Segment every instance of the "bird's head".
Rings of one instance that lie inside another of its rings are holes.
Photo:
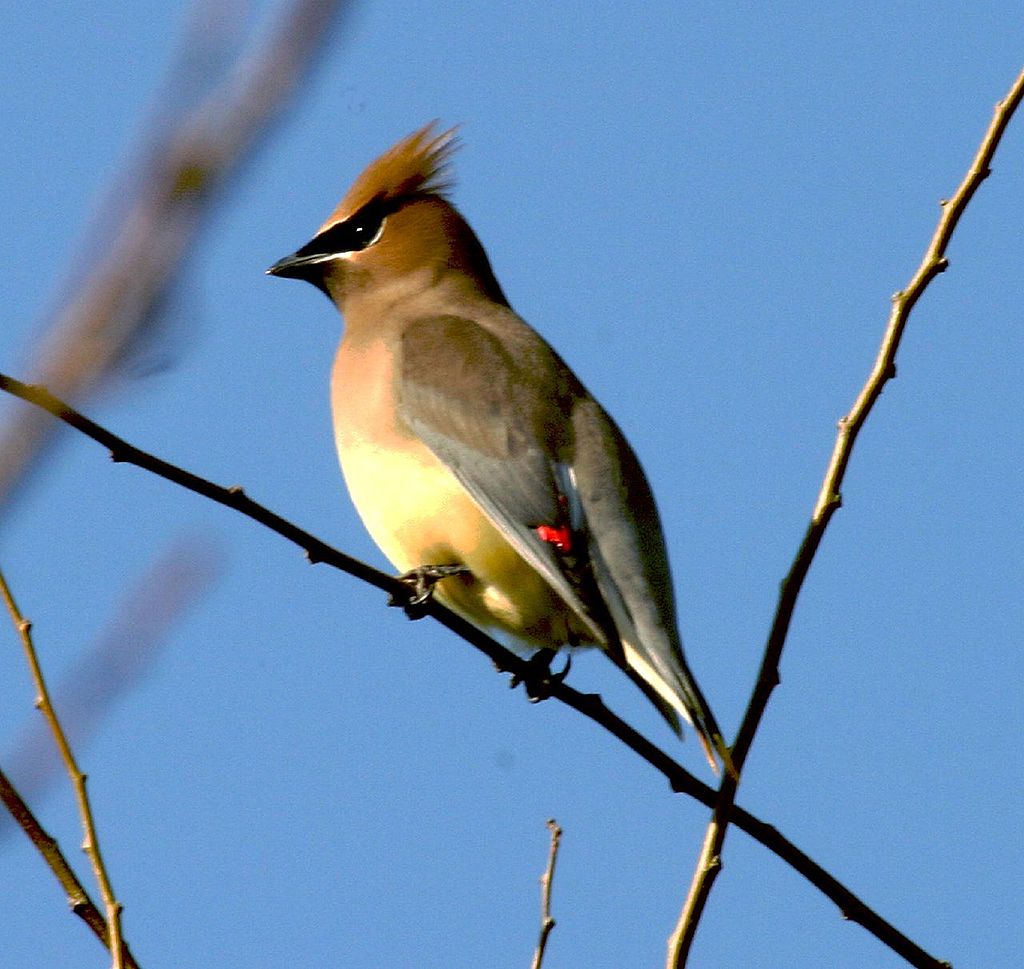
[[[486,255],[474,233],[446,196],[452,186],[449,160],[456,147],[455,128],[438,133],[434,121],[395,144],[362,172],[351,188],[310,242],[266,270],[271,275],[303,279],[317,286],[343,308],[347,299],[355,293],[367,294],[404,285],[424,288],[453,273],[491,299],[505,302]]]

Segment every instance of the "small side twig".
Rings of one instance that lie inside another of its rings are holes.
[[[531,969],[541,969],[543,959],[549,935],[556,926],[556,922],[551,913],[551,899],[553,878],[562,834],[562,829],[554,819],[550,819],[545,823],[550,833],[550,845],[547,866],[540,879],[541,889],[541,926],[537,945],[531,965]]]
[[[102,857],[90,802],[86,789],[86,776],[79,768],[51,700],[31,636],[31,622],[21,614],[1,570],[0,573],[0,594],[19,634],[37,693],[36,705],[47,721],[72,783],[84,832],[82,847],[92,865],[106,913],[107,933],[106,942],[113,958],[112,969],[125,969],[125,952],[121,929],[121,904],[117,899]]]
[[[109,947],[109,932],[107,923],[83,886],[56,841],[43,827],[4,772],[0,769],[0,800],[39,852],[65,892],[72,911],[82,919],[99,940]],[[122,944],[124,969],[140,969],[126,942]]]
[[[945,251],[963,213],[978,188],[990,173],[990,164],[1007,125],[1024,96],[1024,71],[1020,72],[1005,98],[996,105],[993,117],[966,174],[952,198],[942,201],[942,213],[921,263],[905,289],[894,294],[889,318],[872,371],[848,414],[839,421],[834,449],[805,535],[789,572],[781,584],[779,599],[759,673],[732,751],[734,765],[741,770],[774,688],[779,683],[779,663],[800,589],[832,516],[842,504],[841,487],[857,437],[887,382],[896,376],[895,358],[909,315],[930,282],[948,267]],[[704,907],[721,866],[721,853],[737,790],[737,781],[727,775],[720,786],[718,799],[696,867],[694,877],[675,930],[669,940],[668,969],[684,966]],[[949,966],[929,958],[928,962],[911,961],[913,965]]]

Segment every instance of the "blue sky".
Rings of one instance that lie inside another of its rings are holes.
[[[558,348],[623,426],[643,460],[663,512],[689,657],[727,733],[735,731],[752,685],[777,591],[808,520],[840,417],[866,379],[894,292],[911,277],[936,223],[939,199],[956,189],[998,101],[1021,67],[1021,14],[1014,3],[712,4],[441,4],[379,0],[351,15],[298,107],[233,187],[194,254],[171,312],[175,365],[152,377],[129,377],[84,409],[130,441],[254,497],[348,552],[384,566],[350,506],[333,456],[326,378],[341,324],[314,289],[263,277],[264,267],[306,241],[368,160],[431,117],[463,125],[455,199],[484,242],[511,303]],[[35,628],[39,650],[55,684],[97,643],[130,589],[182,534],[200,534],[220,576],[178,622],[148,674],[110,706],[94,737],[80,747],[128,937],[143,966],[521,967],[530,964],[550,816],[565,827],[546,968],[660,966],[708,816],[588,721],[553,703],[529,705],[474,651],[429,621],[410,625],[373,590],[324,568],[250,522],[133,469],[111,465],[97,445],[67,435],[28,494],[4,516],[0,563]],[[744,774],[740,803],[771,822],[927,950],[959,967],[1019,965],[1022,649],[1021,401],[1024,117],[1016,118],[949,251],[951,266],[916,307],[891,383],[858,444],[837,513],[798,604],[778,688]],[[24,376],[86,227],[140,133],[185,17],[177,4],[114,3],[77,10],[45,0],[3,8],[5,303],[0,370]],[[768,852],[734,830],[691,966],[897,967],[901,962]],[[0,963],[20,968],[108,964],[31,849],[9,833],[0,846]],[[570,683],[593,691],[709,781],[696,743],[677,746],[640,694],[597,654],[577,658]],[[36,712],[14,633],[0,652],[0,764],[8,764]],[[80,835],[66,784],[35,800],[43,821],[76,859]]]

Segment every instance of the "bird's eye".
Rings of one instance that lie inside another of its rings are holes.
[[[350,247],[344,251],[352,252],[364,250],[378,241],[382,235],[386,219],[384,214],[365,213],[358,213],[354,218],[347,220],[349,227]]]
[[[374,201],[365,206],[348,219],[336,224],[318,235],[299,251],[298,255],[339,255],[363,251],[377,242],[381,237],[390,210],[382,202]]]

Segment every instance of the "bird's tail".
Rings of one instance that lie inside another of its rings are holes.
[[[681,734],[680,716],[693,727],[707,759],[715,773],[719,773],[719,759],[726,773],[738,780],[738,772],[733,762],[730,750],[726,743],[712,711],[681,655],[670,671],[656,668],[645,655],[625,640],[622,644],[627,673],[648,697],[677,734]]]

